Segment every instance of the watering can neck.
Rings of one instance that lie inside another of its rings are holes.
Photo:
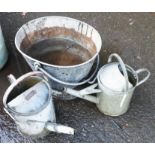
[[[69,88],[65,88],[64,91],[64,92],[77,97],[91,102],[97,104],[99,103],[99,101],[98,97],[90,95],[93,94],[99,93],[103,92],[101,90],[96,88],[96,90],[95,87],[97,87],[98,84],[94,84],[90,86],[88,86],[88,87],[81,90],[80,91]]]

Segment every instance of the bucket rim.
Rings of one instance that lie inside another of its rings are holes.
[[[39,62],[42,65],[49,66],[47,67],[62,68],[66,69],[71,68],[79,67],[86,64],[87,64],[95,59],[100,52],[102,47],[102,39],[98,31],[92,26],[88,24],[87,23],[77,19],[69,17],[63,16],[42,16],[44,17],[40,17],[29,21],[24,24],[20,27],[16,33],[14,42],[17,49],[24,58],[26,57],[26,58],[31,60],[35,62]],[[43,18],[58,18],[62,19],[65,18],[69,20],[72,20],[80,22],[87,25],[93,29],[94,30],[95,30],[99,38],[100,42],[100,46],[98,50],[96,52],[91,58],[84,62],[76,65],[71,65],[67,66],[57,65],[47,63],[36,59],[24,53],[20,48],[20,47],[17,46],[17,36],[20,32],[23,26],[29,23],[30,22],[32,22],[36,20],[42,19]]]
[[[138,80],[139,82],[139,80],[138,76],[136,72],[133,68],[126,64],[125,65],[127,68],[128,69],[134,74],[136,78],[135,77],[136,81],[136,82],[135,86],[134,84],[133,87],[130,88],[126,91],[121,92],[123,91],[119,91],[113,90],[107,87],[103,84],[101,82],[99,76],[99,74],[101,71],[102,70],[106,67],[110,65],[111,64],[120,64],[117,62],[111,62],[113,63],[109,63],[103,66],[98,72],[97,76],[97,80],[99,84],[99,88],[100,86],[102,90],[106,90],[105,89],[109,92],[115,94],[122,94],[127,93],[134,90],[137,86]]]

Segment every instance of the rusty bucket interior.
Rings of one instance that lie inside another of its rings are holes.
[[[43,62],[46,63],[54,65],[63,66],[71,66],[81,64],[89,60],[95,56],[99,51],[101,46],[101,39],[97,31],[89,25],[85,23],[81,22],[77,20],[65,17],[52,17],[51,21],[55,24],[53,26],[53,24],[49,22],[49,17],[41,17],[43,18],[33,20],[22,26],[20,30],[18,31],[16,36],[17,36],[16,40],[15,40],[17,48],[25,54],[33,58]]]

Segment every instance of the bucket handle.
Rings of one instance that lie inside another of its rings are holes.
[[[149,70],[146,68],[141,68],[143,69],[138,69],[136,72],[138,76],[138,80],[139,78],[139,74],[143,72],[147,72],[147,74],[142,80],[138,81],[138,82],[136,86],[138,86],[147,81],[149,78],[151,74]]]
[[[127,91],[129,87],[128,83],[129,79],[128,81],[128,76],[127,71],[125,65],[123,61],[119,55],[115,53],[114,53],[110,55],[108,59],[108,63],[112,62],[112,58],[115,57],[118,61],[119,62],[123,72],[125,79],[125,91]]]
[[[34,64],[35,70],[40,70],[42,72],[48,77],[54,81],[64,85],[75,86],[83,85],[84,84],[88,82],[88,83],[92,84],[95,80],[93,78],[92,82],[91,80],[94,76],[96,73],[99,67],[99,54],[97,57],[97,62],[96,67],[92,75],[87,79],[81,82],[74,83],[70,82],[66,82],[58,79],[54,77],[54,76],[50,74],[42,68],[39,62],[35,62]]]

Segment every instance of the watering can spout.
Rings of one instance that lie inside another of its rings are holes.
[[[70,127],[59,124],[53,123],[48,122],[46,125],[46,129],[50,131],[53,131],[54,132],[67,134],[74,135],[74,129]]]
[[[69,94],[79,98],[84,99],[93,103],[98,104],[99,104],[99,100],[98,97],[96,97],[89,94],[92,94],[101,93],[101,90],[99,89],[95,89],[96,86],[97,88],[97,84],[94,84],[86,88],[84,88],[84,89],[79,91],[69,88],[65,88],[65,90],[64,91]]]

